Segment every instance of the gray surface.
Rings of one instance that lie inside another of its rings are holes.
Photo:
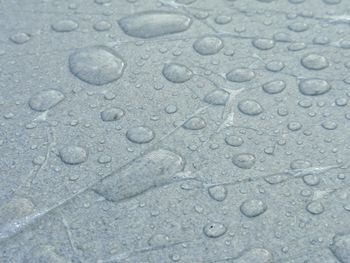
[[[2,0],[0,4],[0,86],[0,150],[0,262],[214,262],[265,263],[269,262],[350,263],[350,196],[349,185],[350,145],[349,76],[350,60],[350,2],[346,0],[78,0],[71,1],[34,0]]]

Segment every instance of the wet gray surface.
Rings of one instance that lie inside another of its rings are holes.
[[[129,262],[340,263],[350,263],[350,143],[349,77],[350,61],[350,2],[346,0],[75,0],[12,0],[0,2],[0,80],[0,262],[52,262],[56,263],[91,262]]]

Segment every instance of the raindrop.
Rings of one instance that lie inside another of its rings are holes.
[[[193,75],[192,71],[184,65],[175,63],[170,63],[172,64],[165,64],[165,65],[162,72],[164,77],[168,80],[174,83],[183,83],[191,79]]]
[[[241,82],[246,82],[252,80],[255,76],[254,70],[253,72],[252,70],[245,68],[239,68],[231,71],[226,74],[226,79],[232,82],[243,83]]]
[[[204,226],[203,231],[206,236],[210,238],[217,238],[225,234],[227,230],[226,226],[224,224],[216,222],[211,222]]]
[[[205,36],[195,41],[193,45],[194,50],[201,55],[213,55],[218,53],[224,46],[223,41],[219,38],[215,36]]]
[[[220,186],[213,186],[208,188],[208,192],[211,198],[217,201],[222,201],[226,199],[227,194],[227,190],[224,186],[218,185]]]
[[[233,135],[231,135],[226,137],[225,136],[225,140],[226,144],[227,144],[234,147],[238,147],[242,145],[244,141],[241,137]]]
[[[65,97],[61,91],[56,90],[50,89],[52,90],[47,90],[41,91],[32,96],[29,101],[29,105],[33,110],[38,111],[45,111],[53,107],[62,101]]]
[[[124,115],[125,114],[124,110],[123,110],[119,108],[107,108],[101,112],[101,118],[102,120],[107,122],[112,121],[120,120]]]
[[[265,92],[269,94],[276,94],[280,93],[286,88],[286,84],[285,81],[281,80],[273,80],[275,81],[271,81],[264,84],[263,85],[262,87]]]
[[[326,93],[331,90],[331,86],[326,80],[318,79],[308,79],[300,81],[299,85],[299,90],[303,95],[310,96],[316,96],[321,95]]]
[[[275,44],[274,40],[270,39],[265,39],[259,38],[261,39],[254,39],[252,42],[253,46],[258,49],[261,50],[268,50],[272,49],[275,45]]]
[[[154,131],[147,127],[143,126],[137,126],[139,127],[134,127],[129,129],[126,134],[126,137],[132,142],[140,144],[147,143],[148,143],[153,140],[155,135],[154,132]]]
[[[234,164],[238,167],[242,169],[250,169],[254,166],[256,159],[254,155],[252,154],[246,153],[243,153],[235,155],[232,159],[233,164]]]
[[[146,11],[130,15],[119,20],[118,23],[122,30],[128,35],[139,38],[150,38],[155,37],[182,32],[188,29],[192,25],[192,20],[187,16],[183,14],[174,12],[160,11]]]
[[[66,146],[61,149],[60,148],[59,154],[61,159],[64,163],[74,165],[82,163],[86,161],[88,156],[88,155],[85,149],[81,147],[77,146]]]
[[[238,108],[242,113],[247,115],[254,116],[261,114],[263,112],[263,108],[262,107],[257,101],[253,100],[243,100],[238,103]]]
[[[199,130],[205,128],[207,124],[206,125],[206,121],[203,118],[199,117],[192,117],[183,124],[183,126],[185,129],[194,130]]]
[[[78,23],[72,20],[60,20],[51,25],[52,29],[57,32],[70,32],[76,30],[78,27]]]
[[[310,202],[306,207],[306,210],[312,214],[316,215],[320,214],[324,212],[324,207],[322,203],[318,201],[314,201]]]
[[[23,44],[27,42],[31,39],[31,36],[30,35],[26,33],[20,32],[21,33],[17,33],[11,36],[10,35],[10,39],[13,43],[18,44]]]
[[[301,64],[306,68],[312,70],[321,70],[326,68],[330,65],[329,64],[328,60],[324,57],[320,55],[316,54],[308,54],[301,59]]]
[[[209,93],[204,97],[204,101],[210,104],[215,105],[226,105],[227,101],[229,98],[229,93],[224,90],[216,90],[214,91]]]
[[[250,217],[248,218],[256,217],[262,214],[267,210],[267,206],[265,202],[259,199],[252,199],[245,201],[241,204],[240,209],[240,210],[245,216]]]
[[[79,49],[69,56],[69,66],[71,73],[81,80],[93,85],[103,85],[117,80],[122,77],[125,67],[125,63],[123,59],[113,50],[107,47],[103,46],[93,46]]]

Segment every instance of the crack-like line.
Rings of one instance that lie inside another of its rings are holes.
[[[23,183],[13,190],[13,193],[16,194],[20,193],[23,187],[30,189],[34,181],[40,173],[45,167],[50,157],[50,153],[52,149],[52,146],[56,144],[55,137],[53,132],[50,128],[47,132],[47,147],[46,151],[45,158],[42,164],[40,164],[38,168],[33,168],[28,175],[23,181]]]
[[[172,242],[174,243],[158,246],[152,246],[136,249],[132,251],[120,253],[111,257],[110,259],[102,260],[98,262],[104,263],[121,262],[125,262],[122,260],[125,260],[138,254],[141,254],[150,252],[157,251],[174,247],[181,245],[185,243],[191,243],[195,241],[196,240],[184,240],[186,241],[182,241]]]
[[[62,210],[59,210],[59,213],[61,217],[63,225],[67,234],[68,240],[73,253],[73,257],[78,256],[77,250],[74,244],[74,241],[72,233],[70,229],[70,227],[67,220],[66,219]]]

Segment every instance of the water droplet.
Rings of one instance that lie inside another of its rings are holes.
[[[299,51],[304,49],[308,46],[304,43],[300,43],[296,42],[297,43],[293,43],[288,46],[288,50],[291,51]]]
[[[269,94],[277,94],[281,92],[286,88],[286,84],[285,81],[281,80],[273,80],[275,81],[271,81],[264,84],[263,85],[262,87],[265,92]]]
[[[199,130],[205,128],[207,124],[206,125],[206,121],[203,118],[199,117],[192,117],[183,124],[183,126],[185,129],[194,130]]]
[[[103,85],[118,80],[123,74],[125,66],[124,60],[113,50],[107,47],[103,46],[93,46],[79,49],[75,52],[69,57],[69,65],[71,73],[77,77],[81,80],[93,85]]]
[[[229,97],[229,93],[224,90],[216,90],[214,91],[209,93],[204,97],[204,101],[210,104],[215,105],[226,105],[226,103]]]
[[[330,43],[330,41],[328,37],[322,36],[317,36],[313,39],[313,43],[319,45],[326,45]]]
[[[153,140],[155,135],[153,131],[149,128],[144,126],[137,126],[139,127],[134,127],[129,129],[126,134],[126,137],[132,142],[140,144],[147,143],[148,143]]]
[[[341,3],[342,0],[323,0],[324,3],[330,5],[335,5]]]
[[[238,103],[238,108],[242,113],[247,115],[254,116],[261,114],[263,112],[263,108],[262,107],[257,101],[253,100],[243,100]]]
[[[310,174],[303,176],[303,179],[304,183],[310,186],[315,186],[319,184],[320,183],[320,179],[318,175]]]
[[[306,160],[300,159],[296,159],[292,161],[291,160],[290,167],[290,168],[294,170],[299,169],[304,169],[308,168],[312,166],[310,162]]]
[[[250,169],[254,166],[256,159],[254,155],[252,154],[246,153],[243,153],[235,155],[232,159],[233,164],[234,164],[238,167],[242,169]]]
[[[238,147],[242,145],[244,141],[241,137],[233,135],[229,135],[231,136],[226,136],[225,138],[225,142],[229,145],[231,146]]]
[[[111,2],[111,0],[95,0],[95,3],[97,4],[104,5],[102,4],[107,4]]]
[[[260,50],[268,50],[272,49],[275,45],[275,44],[274,40],[270,39],[266,39],[260,38],[258,39],[254,39],[252,42],[253,46],[256,48]]]
[[[270,263],[274,262],[272,254],[267,250],[263,248],[251,248],[253,249],[245,250],[242,255],[235,259],[234,258],[234,263]]]
[[[30,35],[26,33],[20,32],[21,33],[17,33],[11,36],[10,35],[10,39],[13,43],[18,44],[23,44],[27,42],[31,39],[31,36]]]
[[[237,83],[246,82],[252,80],[255,76],[254,70],[253,72],[252,70],[245,68],[239,68],[231,71],[226,74],[226,79],[232,82],[239,82]]]
[[[102,196],[108,201],[117,202],[137,196],[149,190],[178,181],[183,180],[181,176],[176,177],[175,175],[183,171],[185,164],[185,160],[180,156],[168,150],[159,149],[154,151],[153,151],[146,154],[125,166],[126,167],[117,173],[119,174],[114,174],[105,178],[104,180],[93,187],[93,191]]]
[[[61,149],[60,148],[59,154],[61,159],[64,163],[74,165],[82,163],[86,161],[88,156],[88,155],[85,149],[81,147],[77,146],[66,146]]]
[[[171,114],[176,113],[177,111],[177,106],[175,105],[171,105],[173,104],[166,106],[165,111],[166,113]]]
[[[111,23],[110,23],[106,21],[100,21],[96,22],[93,26],[93,28],[97,31],[101,32],[103,31],[107,31],[112,27]]]
[[[284,70],[285,64],[283,62],[279,61],[270,61],[272,62],[268,62],[265,67],[268,70],[272,72],[278,72],[282,70],[283,68]]]
[[[287,126],[289,130],[293,131],[297,131],[301,129],[302,128],[302,124],[301,123],[296,121],[293,121],[289,123],[288,124]]]
[[[308,54],[301,59],[301,64],[306,68],[312,70],[321,70],[327,68],[329,65],[329,63],[327,59],[323,56],[316,54]]]
[[[324,129],[329,130],[335,130],[338,126],[335,122],[331,121],[324,121],[321,125]]]
[[[232,17],[230,16],[224,15],[220,15],[215,18],[215,23],[220,24],[218,25],[222,25],[230,23],[232,21]]]
[[[338,98],[335,100],[335,104],[338,106],[343,107],[347,105],[348,101],[348,99],[346,98]]]
[[[197,1],[198,0],[175,0],[175,2],[182,4],[188,5],[193,3]]]
[[[340,233],[338,234],[337,234],[333,237],[333,241],[331,245],[330,244],[330,248],[335,257],[342,263],[350,262],[350,234]]]
[[[245,201],[241,204],[240,209],[240,210],[245,216],[250,217],[248,218],[256,217],[262,214],[267,210],[267,206],[265,202],[259,199],[252,199]]]
[[[195,41],[193,45],[194,50],[198,53],[202,55],[213,55],[218,53],[224,46],[222,39],[219,38],[214,36],[205,36]]]
[[[299,86],[299,90],[303,95],[310,96],[316,96],[321,95],[326,93],[331,90],[331,86],[326,80],[318,79],[308,79],[300,81]]]
[[[168,80],[174,83],[183,83],[191,79],[193,75],[192,71],[184,65],[175,63],[171,63],[169,64],[165,64],[165,65],[162,72],[164,77]]]
[[[314,201],[310,202],[306,207],[306,210],[312,214],[316,215],[320,214],[324,212],[324,207],[322,203],[318,201]]]
[[[98,163],[103,164],[109,163],[113,160],[112,159],[110,156],[106,155],[103,155],[98,158]]]
[[[217,238],[225,234],[227,230],[226,226],[224,224],[216,222],[211,222],[204,226],[203,231],[206,236],[210,238]]]
[[[155,37],[182,32],[188,29],[192,25],[192,20],[187,16],[183,14],[174,12],[160,11],[146,11],[130,15],[119,20],[118,23],[122,30],[128,35],[139,38],[150,38]]]
[[[29,101],[29,105],[33,110],[38,111],[45,111],[53,107],[62,101],[65,97],[60,91],[52,89],[48,90],[41,91],[32,96]]]
[[[307,30],[308,30],[309,26],[305,23],[301,22],[297,22],[290,24],[288,27],[288,29],[294,32],[303,32]]]
[[[277,173],[279,174],[275,174],[264,177],[264,180],[270,184],[272,185],[281,183],[286,181],[287,179],[288,181],[288,174],[284,173]]]
[[[72,20],[60,20],[51,25],[52,29],[57,32],[70,32],[76,30],[78,27],[78,23]]]
[[[124,110],[123,110],[119,108],[114,108],[108,108],[102,111],[101,114],[101,119],[104,121],[108,121],[106,122],[120,120],[124,115],[125,114]]]
[[[220,186],[213,186],[208,188],[208,192],[211,198],[212,198],[217,201],[222,201],[226,199],[227,194],[227,190],[224,186],[218,185]]]

